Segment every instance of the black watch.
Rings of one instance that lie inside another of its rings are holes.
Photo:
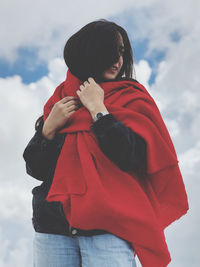
[[[96,114],[95,115],[93,119],[95,120],[93,121],[96,121],[103,117],[105,115],[110,113],[106,111],[104,112],[99,112]]]

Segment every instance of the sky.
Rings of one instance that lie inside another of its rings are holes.
[[[9,0],[5,1],[0,0],[0,94],[1,130],[0,141],[1,145],[0,200],[0,267],[32,267],[32,243],[34,232],[31,222],[32,213],[31,204],[32,197],[31,189],[41,183],[25,173],[25,163],[22,157],[23,152],[27,144],[34,134],[34,124],[37,118],[42,114],[44,104],[53,93],[57,85],[65,79],[67,69],[62,56],[64,45],[69,37],[86,24],[96,19],[105,18],[118,24],[126,30],[130,39],[134,55],[136,74],[136,79],[145,86],[156,102],[174,143],[189,202],[189,212],[164,230],[172,260],[168,267],[195,267],[199,265],[200,259],[200,236],[199,232],[200,218],[199,206],[200,166],[200,77],[199,73],[200,65],[199,55],[200,51],[200,2],[196,0],[185,1],[175,0],[154,0],[92,1],[74,1],[59,0],[55,1],[39,0],[31,1],[23,0],[13,1]],[[138,267],[142,266],[136,257]]]

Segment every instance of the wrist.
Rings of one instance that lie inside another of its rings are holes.
[[[93,120],[93,122],[95,122],[99,120],[103,117],[107,115],[109,115],[111,114],[107,111],[103,112],[98,112],[94,115]]]
[[[54,138],[56,131],[49,128],[44,125],[42,129],[42,135],[47,139],[52,140]]]
[[[108,112],[108,111],[105,105],[103,104],[99,104],[101,105],[97,105],[95,106],[91,109],[89,111],[92,117],[93,119],[95,115],[99,112]]]

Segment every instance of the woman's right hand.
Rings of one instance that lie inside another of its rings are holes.
[[[56,131],[63,126],[64,126],[72,114],[80,107],[79,103],[79,99],[72,96],[68,96],[61,99],[61,100],[55,103],[49,114],[49,115],[45,121],[43,126],[42,133],[45,138],[50,139],[50,140],[54,138]]]

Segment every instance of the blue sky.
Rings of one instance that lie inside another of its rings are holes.
[[[37,50],[35,49],[23,48],[19,48],[18,51],[18,56],[17,60],[13,63],[11,63],[2,58],[0,61],[0,77],[5,78],[9,76],[18,75],[22,76],[22,81],[27,84],[38,80],[44,76],[48,74],[48,67],[46,62],[34,62],[37,57]]]

